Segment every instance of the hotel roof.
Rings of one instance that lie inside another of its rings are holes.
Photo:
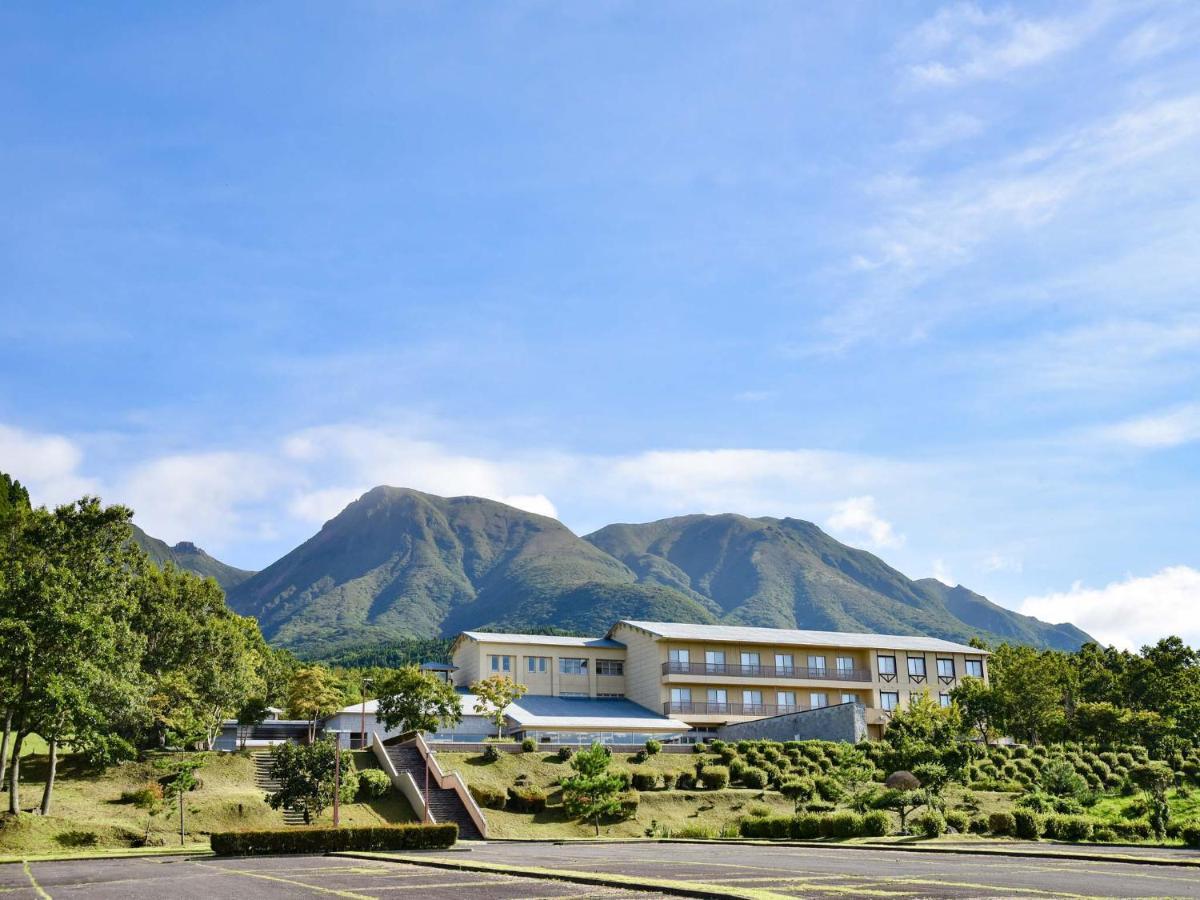
[[[521,644],[532,644],[562,646],[606,648],[615,649],[625,649],[625,645],[608,637],[600,638],[510,633],[496,633],[476,631],[463,631],[458,638],[466,637],[479,642]]]
[[[799,646],[818,646],[894,650],[935,651],[976,655],[988,655],[988,651],[962,644],[930,637],[848,632],[780,629],[726,625],[702,625],[631,620],[622,620],[610,629],[610,635],[622,624],[662,638],[717,643],[794,645]]]

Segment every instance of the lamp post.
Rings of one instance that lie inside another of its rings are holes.
[[[333,827],[338,829],[340,822],[340,732],[334,732],[334,739],[335,764],[334,781],[333,816]]]
[[[366,736],[365,721],[366,685],[374,681],[372,678],[365,677],[362,679],[361,700],[360,727],[360,750],[365,749]]]
[[[423,823],[428,825],[430,821],[429,800],[430,758],[434,752],[426,743],[425,766],[424,807],[424,812]]]

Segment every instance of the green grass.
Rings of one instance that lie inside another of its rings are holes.
[[[572,773],[569,763],[558,762],[554,754],[536,751],[530,753],[502,754],[500,760],[489,763],[480,754],[438,752],[438,760],[445,771],[457,770],[469,784],[505,790],[522,774],[528,776],[529,784],[543,788],[550,802],[544,813],[532,814],[490,809],[483,810],[489,826],[489,836],[500,838],[556,838],[594,837],[594,826],[568,818],[562,807],[558,780]],[[601,825],[601,837],[640,837],[653,822],[658,828],[676,832],[687,827],[702,826],[717,833],[722,826],[748,814],[752,807],[766,806],[773,815],[793,812],[793,803],[777,792],[745,789],[729,789],[721,791],[645,791],[640,793],[639,811],[635,819]],[[633,763],[631,755],[619,755],[614,758],[614,767],[679,773],[692,771],[698,757],[691,754],[663,754],[650,757],[644,764]]]
[[[1127,796],[1104,796],[1094,805],[1086,810],[1087,814],[1104,821],[1116,823],[1145,817],[1144,813],[1136,815],[1138,805],[1144,806],[1144,798],[1139,794]],[[1171,813],[1172,820],[1180,822],[1200,821],[1200,791],[1193,788],[1183,796],[1174,790],[1168,793],[1167,800]]]
[[[122,792],[135,790],[162,776],[172,761],[191,754],[151,754],[143,761],[122,763],[98,770],[87,767],[79,758],[68,754],[60,760],[50,817],[27,814],[0,817],[0,856],[88,849],[88,835],[94,834],[96,848],[130,848],[145,838],[149,822],[149,846],[179,845],[178,814],[150,816],[130,803],[121,802]],[[254,785],[254,765],[248,753],[204,753],[205,763],[197,772],[202,786],[187,795],[186,843],[207,848],[208,834],[215,831],[249,828],[283,827],[283,816],[265,802],[264,793]],[[351,826],[411,821],[415,818],[405,798],[394,792],[384,798],[366,803],[347,804],[341,808],[341,822]],[[25,811],[37,807],[40,803],[46,768],[45,756],[31,756],[22,766],[21,805]],[[359,767],[375,766],[370,753],[355,755]],[[8,792],[0,792],[0,808],[7,809]],[[328,824],[332,811],[326,811],[321,821]]]

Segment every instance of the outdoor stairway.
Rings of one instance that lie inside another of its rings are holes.
[[[454,823],[458,825],[460,840],[483,840],[482,836],[462,801],[454,789],[437,787],[431,777],[429,789],[429,810],[432,820],[437,823]],[[424,794],[425,784],[425,762],[414,740],[401,743],[387,745],[387,752],[397,772],[407,772],[411,775],[419,790]]]
[[[270,775],[274,759],[272,754],[268,752],[251,754],[255,769],[255,785],[265,793],[271,793],[279,789],[279,782]],[[283,807],[281,811],[285,823],[291,825],[304,825],[304,818],[302,812],[289,807]]]

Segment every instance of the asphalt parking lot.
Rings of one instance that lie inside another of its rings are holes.
[[[866,850],[832,847],[757,846],[742,844],[606,844],[494,843],[476,846],[464,859],[592,873],[614,873],[691,882],[734,889],[756,889],[780,897],[1152,897],[1200,897],[1200,869],[1127,863],[953,854],[931,854],[879,849]]]
[[[501,875],[450,871],[403,864],[330,857],[269,857],[246,859],[159,857],[33,863],[0,865],[0,896],[5,900],[89,898],[100,900],[158,900],[162,898],[237,898],[245,900],[303,897],[339,897],[348,900],[418,896],[423,900],[460,900],[556,898],[610,898],[614,900],[639,900],[663,895]]]

